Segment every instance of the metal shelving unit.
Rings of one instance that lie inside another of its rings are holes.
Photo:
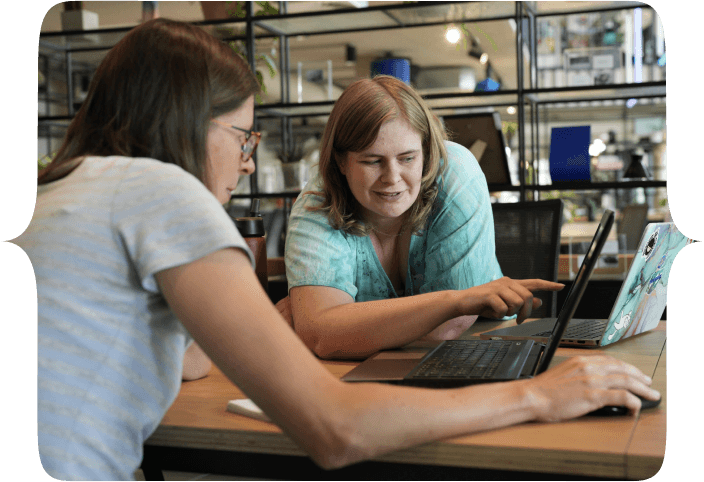
[[[448,112],[517,105],[519,185],[489,185],[491,191],[516,191],[524,201],[530,193],[559,189],[630,189],[636,187],[665,187],[665,181],[538,185],[535,176],[532,185],[526,182],[529,167],[538,157],[541,118],[548,107],[571,102],[618,101],[634,98],[644,99],[665,97],[665,82],[646,82],[638,84],[614,84],[603,86],[538,88],[537,20],[542,17],[600,12],[650,6],[637,2],[570,2],[570,9],[550,1],[550,9],[540,2],[429,2],[375,5],[360,9],[352,8],[295,13],[288,13],[288,2],[280,2],[279,15],[254,16],[254,2],[246,2],[246,18],[194,22],[225,40],[245,40],[250,65],[254,68],[254,47],[257,39],[278,39],[281,98],[279,102],[256,105],[255,110],[255,130],[260,119],[278,119],[281,124],[281,142],[285,144],[292,138],[292,119],[328,115],[335,101],[292,103],[289,94],[290,37],[301,35],[310,36],[365,31],[405,29],[424,26],[497,20],[513,20],[515,24],[515,44],[517,85],[515,89],[487,93],[453,90],[421,93],[436,112]],[[98,62],[102,55],[129,31],[131,26],[84,31],[44,33],[40,35],[40,52],[63,57],[66,68],[66,113],[39,116],[40,129],[44,126],[65,127],[73,116],[73,71],[77,62]],[[250,179],[250,194],[237,195],[232,198],[266,197],[291,199],[297,196],[297,192],[260,193],[256,172]],[[530,55],[524,60],[524,47]],[[233,31],[244,32],[232,36]]]
[[[638,2],[606,2],[600,5],[587,5],[577,9],[542,10],[539,2],[459,2],[434,2],[433,5],[415,4],[370,7],[363,9],[348,9],[331,12],[310,12],[287,15],[284,8],[281,15],[256,19],[252,23],[273,35],[282,39],[282,45],[286,46],[290,36],[311,35],[404,28],[463,22],[514,19],[516,26],[516,65],[518,84],[516,89],[486,92],[449,91],[441,93],[420,92],[436,112],[458,109],[474,109],[518,105],[518,133],[519,185],[489,185],[489,191],[518,191],[523,201],[528,193],[563,189],[577,190],[628,189],[640,187],[666,187],[666,181],[645,181],[577,183],[557,183],[550,185],[525,184],[528,165],[525,126],[529,124],[535,137],[531,143],[532,160],[536,158],[536,150],[540,122],[539,111],[542,106],[562,103],[627,100],[633,98],[665,98],[665,81],[634,84],[614,84],[601,86],[537,88],[536,18],[547,16],[581,14],[649,6]],[[280,118],[286,124],[284,138],[290,137],[290,120],[297,117],[328,115],[335,101],[292,103],[288,99],[281,102],[256,106],[257,116],[261,118]],[[523,57],[524,37],[531,51],[527,77],[525,73]],[[282,72],[289,71],[285,66],[290,52],[282,48]],[[296,197],[296,193],[269,193],[265,197]],[[287,78],[282,77],[282,92],[288,93]],[[427,17],[430,11],[439,13],[437,18]],[[530,117],[525,111],[526,104],[532,106]],[[528,25],[528,32],[524,32],[524,25]],[[528,79],[527,88],[523,77]],[[331,30],[328,25],[337,25]],[[590,2],[572,2],[586,4]]]

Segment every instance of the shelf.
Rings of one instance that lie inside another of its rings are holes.
[[[294,2],[288,3],[288,14],[237,19],[193,22],[220,39],[256,42],[282,36],[287,37],[372,31],[380,32],[411,27],[434,26],[475,22],[512,21],[513,38],[517,36],[516,28],[523,29],[523,38],[530,44],[531,36],[535,42],[538,32],[527,28],[532,18],[565,15],[576,15],[637,8],[653,8],[644,3],[626,1],[588,2],[370,2],[366,8],[335,8],[341,4],[319,2],[321,10],[311,11]],[[427,89],[418,91],[437,116],[467,113],[488,109],[501,110],[502,120],[515,121],[523,128],[515,132],[518,145],[519,167],[531,164],[524,158],[536,140],[527,136],[526,131],[539,134],[538,122],[589,122],[608,119],[626,122],[627,117],[665,116],[666,81],[592,86],[524,89],[530,73],[521,49],[515,52],[510,68],[516,68],[520,89],[494,92],[476,92],[458,89]],[[40,34],[40,52],[61,61],[64,69],[80,65],[88,68],[98,64],[108,49],[112,47],[136,25],[85,31],[44,32]],[[519,192],[523,200],[529,191],[573,190],[578,191],[666,187],[666,181],[641,180],[591,183],[575,182],[536,186],[503,184],[487,186],[491,192],[509,191]],[[255,117],[271,124],[268,119],[285,119],[280,128],[293,129],[289,117],[328,117],[335,103],[335,99],[315,102],[259,104],[255,106]],[[73,116],[67,115],[39,116],[39,129],[52,133],[60,128],[67,128]],[[234,194],[231,199],[271,198],[296,198],[301,192]],[[630,99],[656,99],[639,102],[635,108],[626,110],[625,102]],[[515,114],[506,114],[507,106],[525,106]],[[281,55],[290,55],[287,45],[281,48]],[[383,50],[384,42],[380,40],[378,48]],[[525,179],[525,170],[518,174]],[[521,83],[520,68],[524,78]]]
[[[518,192],[522,189],[519,185],[507,184],[500,184],[488,183],[488,192],[507,192],[511,191]]]
[[[641,180],[639,181],[627,181],[595,183],[579,182],[573,182],[555,183],[551,185],[525,185],[526,191],[541,191],[564,190],[586,191],[593,190],[646,188],[663,188],[667,186],[666,181]],[[251,199],[252,197],[267,198],[297,198],[301,191],[294,191],[292,192],[285,192],[265,193],[261,192],[254,194],[233,194],[230,199]],[[488,192],[519,192],[522,188],[518,185],[506,184],[488,184]]]
[[[305,12],[289,14],[255,17],[252,22],[255,28],[255,37],[264,38],[280,35],[311,35],[431,25],[459,22],[496,20],[515,18],[516,7],[514,2],[434,2],[424,5],[399,3],[398,4],[374,5],[361,9],[351,8]],[[44,32],[40,33],[40,44],[50,49],[79,51],[86,50],[103,50],[111,48],[130,30],[137,25],[89,30]],[[244,40],[244,31],[247,19],[224,19],[192,23],[205,28],[217,37],[223,39],[240,38]]]
[[[418,91],[428,104],[439,115],[446,115],[454,113],[462,113],[462,109],[469,110],[516,105],[518,101],[518,91],[476,92],[458,89],[441,91],[434,89]],[[329,115],[335,102],[335,100],[327,101],[292,103],[263,104],[255,106],[257,116],[263,118],[285,116],[304,116]],[[440,112],[439,109],[446,109],[446,112]]]
[[[73,118],[73,116],[65,115],[59,116],[38,116],[38,123],[51,123],[56,125],[60,125],[68,127],[68,126]]]
[[[516,7],[514,2],[431,2],[431,5],[405,4],[376,6],[372,3],[364,9],[342,9],[334,11],[318,11],[255,18],[255,24],[265,29],[280,35],[314,35],[395,28],[463,22],[497,20],[515,18]]]
[[[653,8],[643,2],[623,1],[602,1],[598,2],[588,1],[572,1],[568,2],[560,1],[541,1],[537,2],[533,1],[531,2],[526,2],[527,6],[539,17],[545,16],[562,15],[572,15],[592,12],[596,13],[611,10],[620,10],[634,8]]]
[[[106,50],[111,48],[118,42],[131,30],[137,26],[136,24],[122,27],[104,28],[89,30],[40,32],[39,43],[41,48],[58,51],[64,51],[69,50],[73,52],[100,50]],[[244,33],[236,34],[240,31],[243,32],[247,21],[243,19],[225,19],[199,22],[192,22],[192,24],[201,26],[209,32],[219,38],[224,39],[238,38],[245,39]],[[266,34],[266,30],[258,29],[257,36]]]
[[[666,81],[635,84],[616,84],[600,86],[569,87],[525,90],[525,96],[530,102],[542,104],[604,100],[614,100],[635,98],[666,97]]]
[[[525,97],[527,101],[546,106],[553,104],[576,102],[586,102],[591,103],[609,101],[624,103],[627,99],[666,98],[666,81],[635,84],[618,84],[602,86],[570,87],[526,90]],[[437,90],[428,89],[418,91],[437,115],[448,115],[469,112],[473,110],[513,106],[518,104],[518,91],[514,90],[491,92],[478,92],[456,89]],[[258,118],[284,117],[323,116],[329,115],[335,102],[335,100],[314,102],[263,104],[255,106]]]
[[[625,181],[605,182],[593,183],[589,182],[575,181],[554,183],[550,185],[527,185],[525,190],[534,191],[569,190],[585,191],[590,190],[619,189],[648,188],[662,188],[667,186],[667,181],[661,180],[636,180],[632,181]]]

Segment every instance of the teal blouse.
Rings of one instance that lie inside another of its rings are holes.
[[[448,154],[447,168],[440,181],[436,205],[422,234],[412,236],[411,240],[404,293],[397,293],[382,267],[369,237],[352,235],[332,228],[323,212],[306,210],[310,206],[319,206],[323,198],[306,191],[321,191],[319,175],[311,179],[293,205],[286,239],[285,260],[289,288],[308,285],[334,287],[347,293],[356,301],[371,301],[445,290],[460,290],[487,283],[503,276],[496,258],[493,218],[486,180],[474,156],[464,147],[452,142],[445,142]]]

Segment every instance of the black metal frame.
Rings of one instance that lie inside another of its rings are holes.
[[[540,110],[544,105],[570,101],[569,99],[549,100],[534,99],[533,94],[571,92],[576,94],[575,100],[583,100],[577,95],[582,91],[633,87],[634,84],[539,89],[537,85],[537,19],[543,17],[568,15],[637,8],[650,8],[646,5],[637,3],[601,8],[587,8],[573,11],[537,12],[532,9],[530,2],[515,2],[515,14],[464,18],[455,21],[484,21],[513,19],[516,23],[516,52],[517,88],[513,90],[502,90],[495,92],[460,92],[449,94],[428,94],[423,97],[427,100],[469,97],[516,96],[518,115],[518,143],[519,185],[489,185],[490,191],[519,191],[520,201],[526,201],[529,193],[534,197],[541,191],[560,189],[601,189],[645,187],[665,187],[666,181],[644,181],[637,183],[591,183],[587,185],[537,185],[537,175],[530,186],[526,181],[529,161],[537,173],[538,148],[540,136]],[[202,26],[210,26],[223,24],[246,24],[246,36],[233,36],[223,40],[241,39],[246,41],[249,64],[254,68],[254,43],[257,38],[279,38],[280,52],[279,62],[282,102],[255,106],[255,131],[258,118],[278,117],[281,121],[282,141],[284,146],[289,144],[293,136],[291,118],[304,116],[327,115],[334,101],[309,102],[298,104],[290,104],[289,81],[288,73],[290,57],[289,36],[302,34],[311,35],[404,28],[446,24],[446,21],[404,23],[390,15],[398,25],[309,32],[284,33],[267,23],[273,20],[331,16],[379,11],[389,14],[389,10],[410,10],[428,7],[425,3],[370,6],[362,10],[351,8],[287,14],[287,1],[281,1],[280,14],[263,17],[254,17],[252,1],[247,3],[246,17],[242,19],[211,20],[192,23]],[[73,107],[72,70],[71,52],[106,50],[111,47],[74,48],[70,47],[63,48],[67,66],[67,101],[69,116],[44,116],[39,118],[40,123],[71,119],[75,113]],[[299,192],[259,193],[256,170],[250,178],[250,194],[233,195],[233,199],[257,197],[284,198],[288,204]],[[121,27],[91,30],[41,33],[40,41],[58,37],[96,33],[117,33],[129,31],[132,27]],[[319,112],[301,114],[276,112],[277,109],[309,108],[318,106],[324,108]],[[524,38],[527,40],[530,56],[527,88],[525,84],[525,71],[523,51]],[[526,152],[526,124],[531,124],[530,155]],[[665,87],[665,81],[635,84],[646,87]],[[433,2],[433,7],[466,3],[454,1]],[[255,35],[255,26],[267,31],[268,35]],[[612,96],[601,100],[621,100],[631,96]],[[665,96],[656,94],[642,97],[647,98]],[[528,25],[528,33],[524,33],[524,25]],[[525,114],[527,106],[531,113]],[[503,103],[494,105],[513,105]]]

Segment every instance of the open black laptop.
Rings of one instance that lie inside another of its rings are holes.
[[[425,356],[400,350],[380,352],[366,360],[343,377],[342,381],[355,382],[381,382],[405,385],[444,388],[499,381],[507,381],[532,377],[546,370],[573,315],[585,289],[614,221],[614,213],[607,210],[603,216],[570,291],[546,344],[530,340],[449,340],[441,343]]]

